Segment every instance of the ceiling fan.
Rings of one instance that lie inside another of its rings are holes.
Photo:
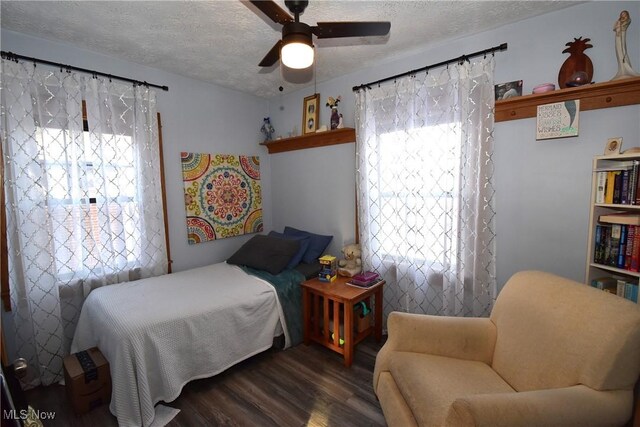
[[[374,36],[383,36],[389,33],[390,27],[390,22],[318,22],[316,26],[311,26],[299,21],[299,15],[303,13],[308,4],[308,0],[286,0],[285,5],[295,17],[291,16],[273,1],[267,0],[249,0],[254,5],[268,17],[275,22],[283,25],[282,30],[282,39],[275,44],[258,65],[262,67],[269,67],[273,65],[280,59],[284,65],[290,68],[299,69],[307,68],[313,64],[314,54],[312,34],[320,39],[329,38]]]

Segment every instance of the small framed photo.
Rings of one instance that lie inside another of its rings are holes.
[[[303,106],[302,123],[303,134],[315,133],[318,128],[319,114],[319,103],[320,95],[318,93],[304,98]]]
[[[607,155],[613,155],[620,154],[622,145],[623,139],[622,137],[616,137],[614,138],[609,138],[605,147],[604,153],[605,157]]]
[[[522,92],[523,80],[519,80],[495,85],[494,87],[495,91],[495,101],[507,99],[512,97],[521,96]]]

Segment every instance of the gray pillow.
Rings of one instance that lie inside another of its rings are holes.
[[[230,264],[246,266],[252,268],[266,271],[274,275],[279,273],[287,266],[289,262],[299,249],[300,241],[280,238],[272,236],[256,235],[239,248],[226,262]]]

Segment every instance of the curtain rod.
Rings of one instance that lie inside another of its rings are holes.
[[[149,87],[158,88],[168,92],[168,86],[162,86],[146,82],[100,72],[99,71],[91,70],[55,62],[21,55],[5,51],[0,51],[2,58],[4,58],[18,62],[19,59],[35,63],[39,63],[56,67],[65,68],[63,69],[82,72],[98,76],[106,77],[110,79],[115,79]]]
[[[365,84],[353,87],[352,90],[355,92],[366,88],[371,89],[371,86],[377,84],[414,74],[434,68],[456,62],[460,63],[467,61],[471,58],[496,52],[497,51],[502,51],[507,50],[507,43],[501,43],[503,44],[462,56],[426,66],[421,68],[402,73]]]

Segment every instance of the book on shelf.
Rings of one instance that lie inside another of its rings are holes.
[[[638,284],[622,279],[618,279],[616,287],[616,295],[622,297],[631,301],[638,304]]]
[[[595,203],[616,204],[631,205],[640,204],[640,161],[634,160],[626,166],[612,166],[604,168],[600,168],[595,171],[596,175],[596,182]]]
[[[638,174],[640,170],[640,161],[634,160],[634,163],[630,173],[628,194],[629,196],[629,204],[636,204],[637,188],[637,184]]]
[[[604,256],[604,246],[603,235],[605,226],[600,225],[596,225],[594,243],[594,262],[599,264],[603,264]]]
[[[618,296],[629,300],[636,303],[638,302],[638,283],[629,282],[627,279],[622,279],[610,276],[605,276],[593,279],[592,278],[590,285],[595,288]]]
[[[591,280],[591,286],[604,291],[612,293],[616,293],[618,288],[618,280],[613,277],[602,277]]]
[[[621,224],[597,224],[595,228],[594,237],[594,243],[593,262],[595,263],[618,268],[634,272],[638,272],[640,268],[640,226]]]
[[[635,174],[634,183],[632,183],[633,187],[633,204],[640,205],[640,161],[637,161],[638,164],[635,169]]]
[[[629,300],[635,303],[639,302],[638,301],[638,285],[633,283],[627,282],[625,288],[625,293],[624,297]]]
[[[640,269],[640,226],[633,225],[630,227],[634,228],[632,247],[632,252],[629,270],[633,272],[638,272]]]
[[[630,170],[623,170],[621,176],[620,192],[619,199],[619,204],[630,204],[629,201],[630,198],[629,189]]]
[[[627,233],[628,225],[620,225],[620,236],[618,254],[617,258],[616,267],[624,269],[625,265],[626,250],[627,240]]]
[[[605,189],[605,203],[609,204],[613,204],[614,197],[615,183],[616,176],[619,175],[620,171],[608,171],[607,174],[607,179]]]
[[[617,267],[617,263],[620,245],[621,231],[622,226],[618,224],[612,224],[611,229],[611,234],[609,243],[610,247],[609,246],[608,256],[605,260],[606,265]]]
[[[628,226],[626,247],[624,264],[623,268],[627,270],[631,270],[631,261],[633,253],[634,239],[635,241],[636,226],[630,225]]]
[[[620,213],[614,213],[612,214],[600,215],[599,222],[603,222],[607,223],[618,224],[634,225],[636,226],[640,225],[640,214]]]
[[[601,171],[596,173],[596,192],[595,203],[599,203],[601,204],[605,203],[605,191],[607,179],[607,172]]]
[[[626,281],[624,280],[617,280],[617,282],[616,295],[620,297],[624,298],[626,287]]]
[[[615,174],[614,181],[614,185],[612,203],[615,204],[620,204],[621,202],[621,197],[622,175],[622,171],[617,171],[619,172]]]

